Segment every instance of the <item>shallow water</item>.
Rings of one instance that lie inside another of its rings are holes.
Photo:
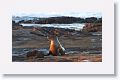
[[[45,48],[41,49],[43,48],[13,48],[12,51],[13,56],[19,54],[17,55],[22,55],[23,53],[23,55],[30,51],[36,50],[41,52],[45,54],[44,55],[48,54],[49,53],[49,49],[47,48],[43,49]],[[91,54],[89,53],[94,54],[101,54],[102,52],[103,51],[93,50],[87,50],[77,49],[73,49],[75,50],[68,48],[70,49],[66,49],[66,54]]]

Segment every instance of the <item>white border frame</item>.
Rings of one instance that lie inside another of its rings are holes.
[[[69,0],[26,0],[1,0],[0,3],[0,11],[1,9],[0,22],[1,26],[0,31],[0,36],[2,37],[0,43],[0,66],[0,73],[7,74],[114,74],[114,5],[112,0]],[[102,21],[103,19],[102,28],[102,62],[12,62],[12,27],[11,23],[12,17],[12,11],[20,12],[25,11],[38,11],[38,10],[42,12],[52,12],[56,11],[60,12],[67,11],[82,11],[80,12],[87,11],[97,11],[102,12]]]

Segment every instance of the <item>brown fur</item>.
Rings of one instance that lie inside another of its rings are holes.
[[[50,44],[49,53],[53,55],[53,56],[64,55],[65,54],[65,50],[60,43],[57,37],[58,36],[51,36],[49,37],[50,41]]]

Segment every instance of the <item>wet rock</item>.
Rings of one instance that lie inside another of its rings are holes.
[[[38,49],[38,51],[46,56],[49,55],[49,50],[47,49]]]
[[[66,52],[66,54],[79,54],[81,52],[79,51],[70,51]]]
[[[57,61],[59,62],[73,62],[73,60],[69,60],[66,59],[62,60]]]
[[[26,57],[29,58],[44,58],[44,54],[41,52],[37,50],[32,50],[34,51],[30,51],[26,53]]]
[[[21,56],[12,56],[12,61],[17,62],[26,60],[25,59],[25,57]]]
[[[96,36],[102,36],[102,32],[95,32],[91,33],[91,35]]]
[[[82,62],[90,62],[90,60],[82,60]]]
[[[85,32],[95,32],[102,31],[102,23],[95,23],[97,24],[93,23],[86,23],[85,26],[84,26],[82,31]]]
[[[95,42],[97,40],[95,39],[91,39],[91,42]]]

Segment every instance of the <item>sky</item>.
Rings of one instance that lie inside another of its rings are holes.
[[[98,18],[102,17],[102,13],[98,12],[64,12],[60,13],[62,12],[58,13],[60,12],[56,12],[44,13],[34,12],[32,13],[14,13],[13,16],[21,16],[19,17],[23,16],[36,17],[52,17],[61,16],[65,16],[78,17],[86,18],[87,17],[98,17]]]

